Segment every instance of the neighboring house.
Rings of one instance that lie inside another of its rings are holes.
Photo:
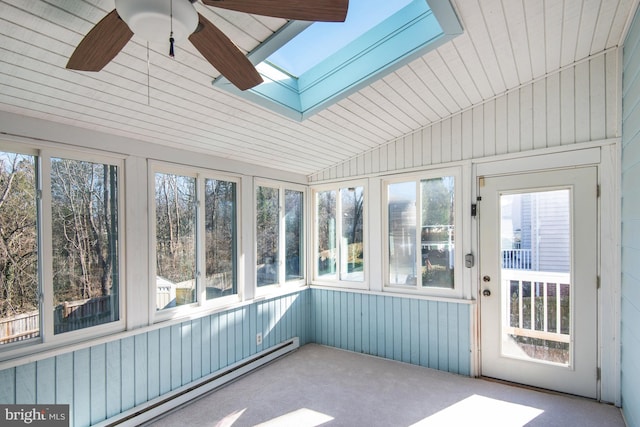
[[[567,198],[568,192],[560,190],[551,192],[532,193],[504,196],[509,201],[502,204],[502,238],[503,268],[509,268],[553,272],[569,272],[571,255],[570,238],[569,206]]]

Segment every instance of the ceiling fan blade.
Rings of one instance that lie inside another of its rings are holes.
[[[263,80],[253,65],[246,57],[225,34],[199,13],[199,23],[198,28],[194,33],[189,36],[189,39],[206,60],[232,83],[241,90],[245,90],[260,84]]]
[[[205,5],[254,14],[289,19],[311,21],[338,22],[343,22],[346,18],[348,6],[348,0],[202,0]]]
[[[114,9],[91,29],[77,47],[69,59],[66,68],[83,71],[99,71],[115,57],[132,37],[133,33]]]

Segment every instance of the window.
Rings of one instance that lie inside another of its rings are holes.
[[[314,277],[317,281],[349,284],[354,285],[363,284],[365,280],[364,212],[364,186],[359,185],[328,188],[320,188],[315,191],[315,266]]]
[[[108,324],[113,324],[120,320],[119,193],[119,173],[122,161],[93,156],[85,157],[70,153],[64,156],[52,157],[35,149],[31,152],[0,151],[0,273],[3,279],[0,283],[0,346],[41,337],[53,343],[57,340],[54,336],[74,336],[72,332]]]
[[[209,301],[223,300],[227,297],[238,298],[237,283],[237,182],[232,179],[217,179],[204,172],[192,171],[182,173],[158,165],[154,168],[155,234],[155,311],[165,311],[183,306],[203,304]]]
[[[196,302],[196,202],[196,178],[166,173],[155,173],[155,213],[156,235],[156,283],[157,287],[156,302],[156,308],[160,310]]]
[[[119,319],[118,296],[119,292],[118,267],[118,171],[116,166],[86,161],[58,158],[51,158],[51,191],[53,275],[54,319],[54,330],[56,334],[106,323]]]
[[[281,285],[287,283],[300,283],[304,278],[304,193],[302,188],[295,188],[291,185],[276,185],[269,183],[263,185],[259,183],[256,187],[256,280],[258,288],[274,285]],[[284,259],[280,258],[284,253]]]
[[[237,248],[236,220],[237,216],[236,195],[236,182],[212,179],[205,179],[205,229],[206,233],[205,250],[206,277],[205,282],[206,300],[237,294],[236,268]]]
[[[414,178],[400,179],[388,182],[385,185],[387,206],[386,259],[387,285],[397,289],[418,290],[440,293],[455,290],[455,267],[457,256],[455,250],[455,238],[459,216],[456,204],[456,185],[459,180],[457,171],[452,170],[450,174],[422,176]]]
[[[0,318],[3,326],[0,330],[0,345],[40,336],[39,324],[40,308],[38,276],[39,265],[38,260],[38,225],[36,156],[2,152],[0,166],[0,242],[2,246],[0,254],[0,273],[3,279],[0,283],[1,288],[0,301]]]
[[[251,52],[251,58],[257,61],[256,67],[265,82],[247,91],[238,90],[223,77],[216,80],[213,84],[300,122],[336,102],[357,88],[391,72],[399,66],[407,63],[462,33],[462,28],[449,1],[437,0],[437,6],[432,10],[429,3],[423,0],[350,0],[346,22],[320,22],[290,21],[284,31],[278,31],[266,42]]]

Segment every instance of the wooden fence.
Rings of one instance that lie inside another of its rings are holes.
[[[32,338],[39,336],[39,322],[40,320],[39,311],[34,311],[13,316],[0,319],[0,344],[3,344],[20,341]]]
[[[112,313],[111,301],[112,296],[108,295],[99,297],[62,303],[54,308],[54,334],[86,328],[108,322],[117,319],[116,313]],[[0,345],[38,337],[40,333],[40,319],[39,310],[0,319]]]

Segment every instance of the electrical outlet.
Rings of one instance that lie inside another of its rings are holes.
[[[261,345],[263,340],[262,333],[258,333],[256,336],[256,343],[257,345]]]

